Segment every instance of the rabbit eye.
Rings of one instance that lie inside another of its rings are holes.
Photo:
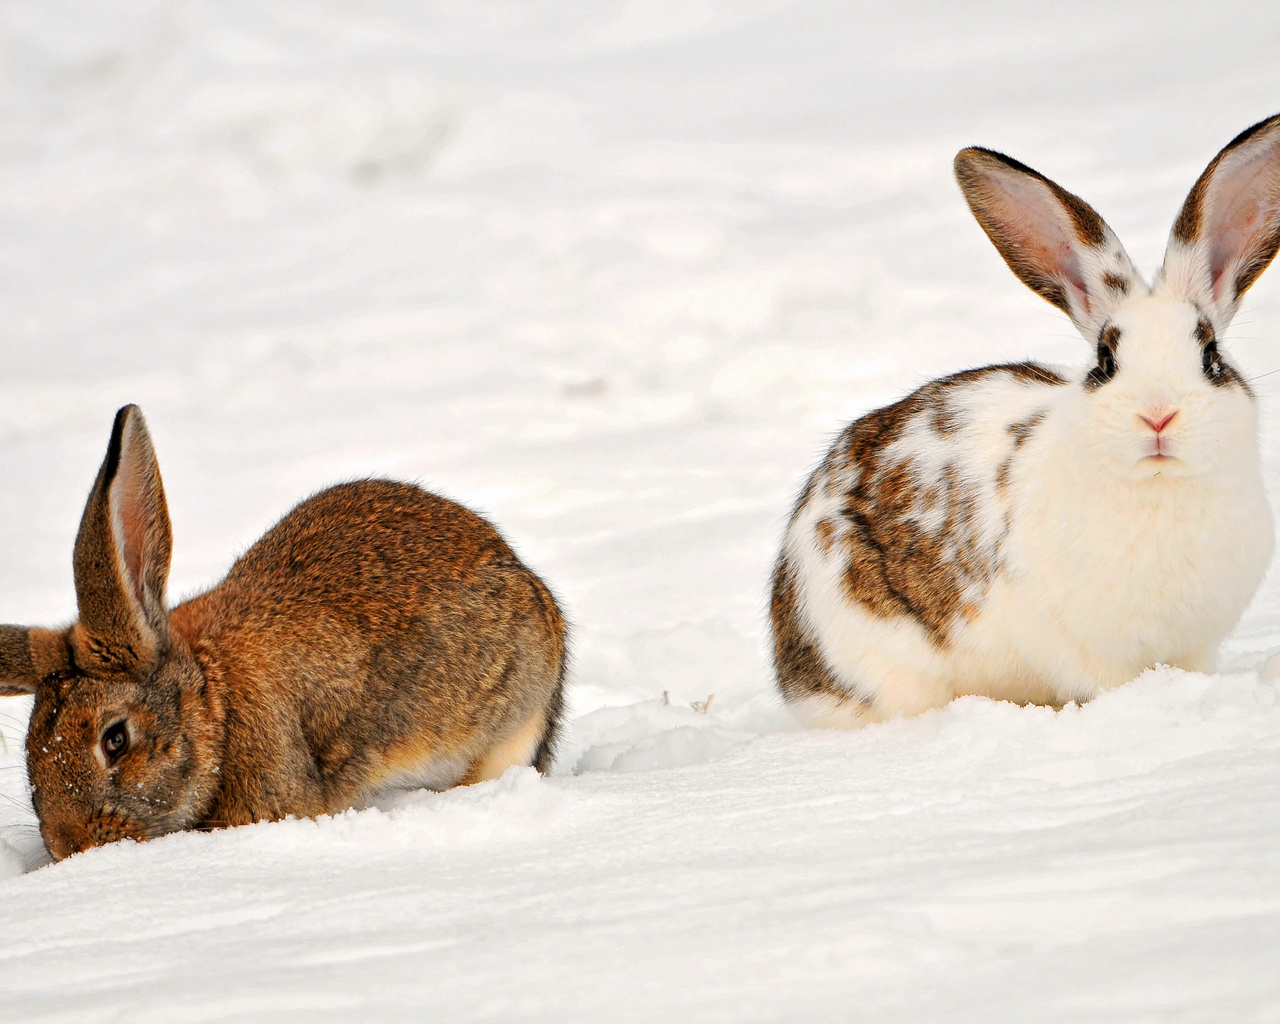
[[[1097,353],[1097,365],[1093,373],[1099,383],[1104,383],[1114,377],[1117,369],[1115,357],[1111,348],[1105,344],[1099,343]]]
[[[1109,323],[1100,333],[1096,349],[1097,357],[1097,364],[1086,376],[1084,383],[1086,390],[1096,389],[1111,380],[1117,372],[1115,353],[1122,336],[1121,329]]]
[[[102,751],[109,766],[128,749],[129,738],[125,722],[120,721],[109,727],[103,734],[101,741]]]
[[[1215,342],[1210,342],[1203,347],[1202,360],[1202,369],[1206,377],[1211,381],[1216,381],[1221,378],[1223,369]]]

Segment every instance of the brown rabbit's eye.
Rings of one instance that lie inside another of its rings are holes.
[[[113,762],[128,748],[128,735],[125,724],[122,720],[108,728],[104,733],[101,740],[101,748],[109,765]]]

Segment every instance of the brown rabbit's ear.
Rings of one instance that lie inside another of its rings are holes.
[[[0,625],[0,695],[12,696],[35,693],[39,680],[32,659],[28,628],[14,625]]]
[[[67,639],[67,632],[13,625],[0,625],[0,695],[18,695],[35,693],[41,680],[53,673],[70,669],[72,665]]]
[[[1242,132],[1214,158],[1193,186],[1172,229],[1159,280],[1176,295],[1197,303],[1213,320],[1216,331],[1223,331],[1236,313],[1240,298],[1272,261],[1280,247],[1280,115],[1275,115]]]
[[[1039,173],[1013,159],[991,150],[976,147],[962,150],[955,159],[955,175],[974,216],[1014,273],[1031,289],[1068,314],[1084,336],[1094,342],[1116,305],[1128,295],[1144,293],[1148,290],[1113,231],[1089,205]]]
[[[171,555],[171,529],[163,487],[152,443],[140,410],[131,404],[117,413],[107,453],[88,500],[74,549],[74,576],[81,625],[88,637],[88,656],[124,671],[137,671],[148,666],[167,645],[168,637],[165,591]]]

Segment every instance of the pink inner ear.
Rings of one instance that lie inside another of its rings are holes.
[[[1086,284],[1076,250],[1070,242],[1061,242],[1057,248],[1056,255],[1057,276],[1071,291],[1070,299],[1074,305],[1084,312],[1089,312],[1090,306]]]
[[[1053,279],[1070,289],[1069,300],[1084,313],[1089,311],[1087,286],[1078,255],[1073,230],[1056,198],[1037,180],[1017,176],[1000,174],[995,181],[1000,190],[994,214],[1006,235],[1027,261],[1036,267],[1042,275]]]
[[[1214,173],[1206,203],[1204,233],[1209,238],[1209,268],[1214,301],[1233,300],[1236,272],[1273,235],[1280,212],[1280,163],[1276,159],[1276,146],[1257,147],[1225,158]]]
[[[136,516],[122,522],[122,532],[125,542],[122,553],[125,566],[135,597],[140,604],[144,604],[143,563],[144,547],[141,540],[145,532],[145,524]]]
[[[1252,248],[1252,244],[1274,217],[1276,210],[1265,207],[1252,196],[1241,201],[1230,211],[1231,216],[1225,223],[1213,226],[1213,240],[1210,253],[1210,269],[1214,301],[1235,298],[1234,294],[1226,294],[1230,288],[1233,293],[1235,276],[1233,272]]]

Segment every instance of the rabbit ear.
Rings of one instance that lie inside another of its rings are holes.
[[[1068,314],[1085,337],[1095,339],[1116,305],[1131,292],[1148,290],[1113,231],[1088,204],[1032,169],[1002,154],[976,147],[962,150],[955,159],[955,175],[976,219],[1015,274],[1034,291]]]
[[[1192,188],[1174,224],[1159,279],[1170,291],[1199,305],[1214,321],[1215,330],[1223,331],[1236,313],[1240,298],[1270,263],[1280,248],[1280,114],[1250,127],[1227,145],[1210,163]]]
[[[131,404],[118,411],[107,452],[84,511],[74,553],[74,574],[81,625],[89,635],[88,648],[93,657],[127,671],[146,667],[168,644],[165,590],[171,555],[171,530],[163,487],[154,451],[141,411]]]
[[[35,693],[39,680],[33,664],[30,646],[30,629],[14,625],[0,625],[0,695],[18,695]]]
[[[72,664],[68,647],[66,632],[12,625],[0,625],[0,695],[18,695],[35,693],[42,679],[54,672],[69,670]]]

